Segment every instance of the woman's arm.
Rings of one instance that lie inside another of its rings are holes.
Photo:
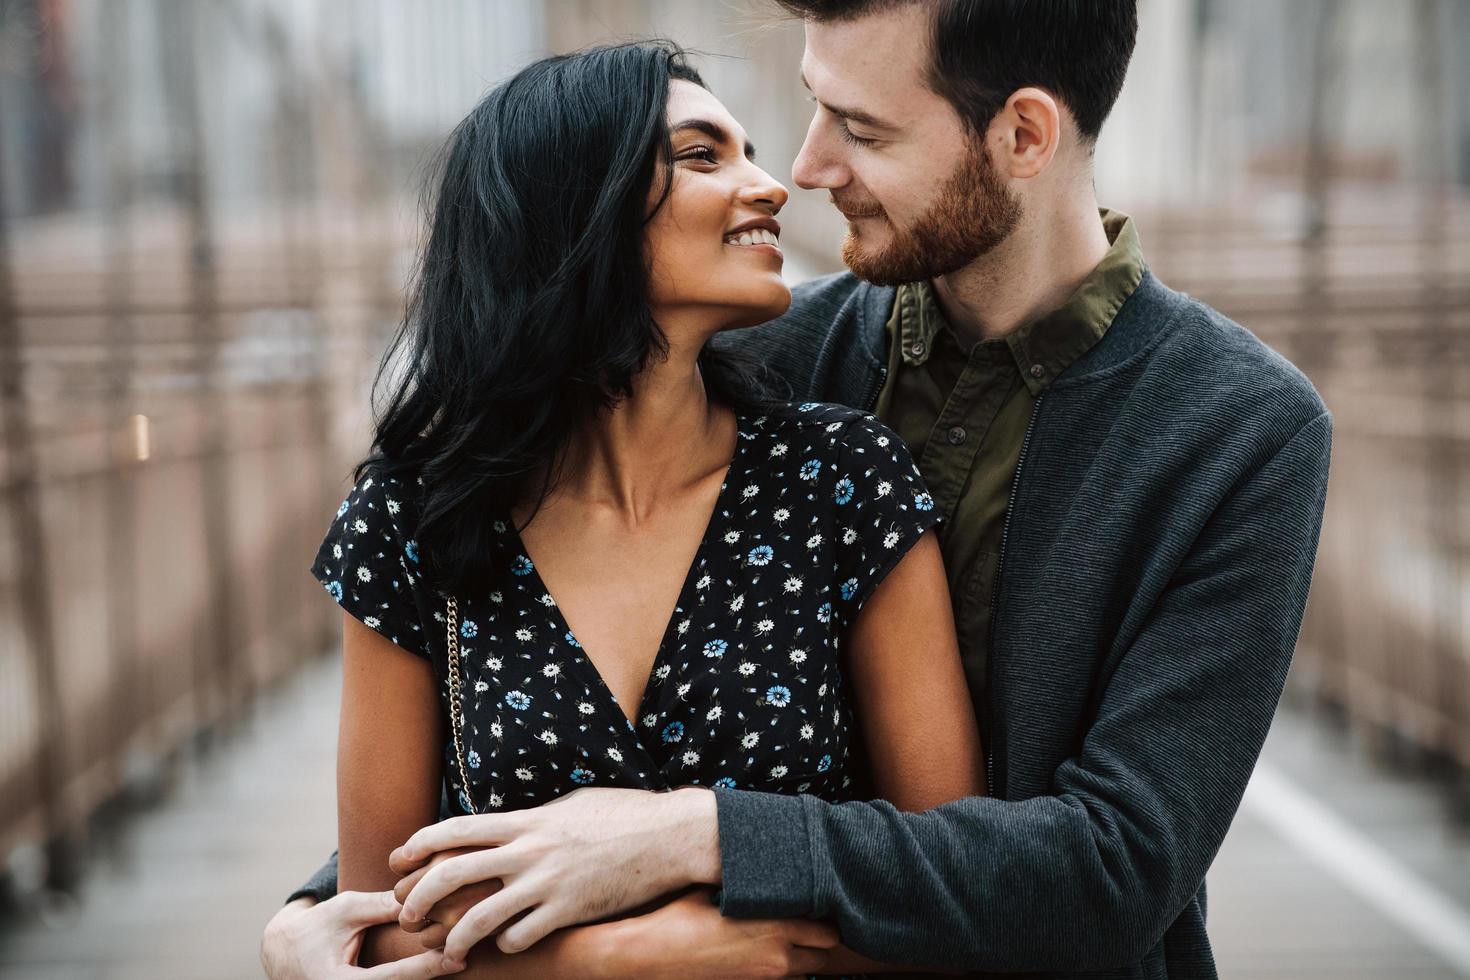
[[[845,666],[851,680],[876,792],[900,810],[917,813],[959,798],[986,794],[984,759],[973,705],[959,656],[949,591],[936,534],[927,530],[874,591],[854,622],[848,642]],[[841,945],[828,951],[822,973],[899,972],[906,969],[873,961]]]

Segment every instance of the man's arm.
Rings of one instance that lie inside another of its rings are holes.
[[[719,791],[717,801],[723,913],[736,916],[805,916],[836,920],[844,944],[874,959],[933,967],[1004,971],[1103,969],[1138,961],[1153,947],[1196,892],[1227,831],[1268,731],[1295,645],[1313,565],[1326,489],[1331,420],[1325,412],[1299,429],[1261,468],[1241,481],[1207,524],[1133,643],[1112,670],[1079,754],[1056,770],[1051,795],[1015,802],[973,797],[913,815],[881,801],[829,804],[814,797]]]

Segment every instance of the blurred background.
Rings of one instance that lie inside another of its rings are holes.
[[[797,79],[802,30],[759,0],[0,0],[0,862],[0,978],[258,976],[257,945],[264,921],[333,848],[339,614],[306,569],[369,439],[368,381],[398,317],[420,227],[419,194],[427,157],[486,89],[531,58],[597,41],[660,34],[700,50],[705,79],[760,145],[764,164],[785,181],[812,112]],[[1309,610],[1288,691],[1256,778],[1210,876],[1210,921],[1223,977],[1470,977],[1470,468],[1470,0],[1140,0],[1142,30],[1127,85],[1097,148],[1099,201],[1136,216],[1146,256],[1162,278],[1241,321],[1307,372],[1337,417],[1332,482]],[[837,270],[842,223],[823,193],[794,189],[782,234],[792,281]]]

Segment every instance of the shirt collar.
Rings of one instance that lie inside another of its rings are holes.
[[[1001,341],[1007,345],[1023,380],[1035,395],[1101,338],[1119,310],[1141,280],[1145,264],[1133,219],[1123,212],[1100,208],[1100,214],[1110,245],[1103,259],[1062,306],[1012,331]],[[895,327],[903,363],[912,367],[924,364],[933,352],[940,330],[947,331],[958,347],[965,349],[947,322],[928,281],[900,285],[897,291],[889,328]]]

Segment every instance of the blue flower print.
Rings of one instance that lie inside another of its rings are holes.
[[[590,771],[579,766],[573,769],[571,773],[571,780],[579,785],[586,785],[591,783],[594,778],[594,774]]]
[[[568,630],[565,635],[565,641],[571,646],[575,648],[581,648],[580,642],[576,640],[572,632]]]
[[[769,704],[778,707],[784,707],[790,703],[791,697],[791,691],[787,687],[780,685],[776,685],[769,688],[766,693],[766,699]]]
[[[671,743],[680,741],[683,737],[684,727],[682,723],[676,721],[670,723],[664,727],[661,737],[665,743]]]
[[[405,552],[408,558],[416,564],[420,562],[418,547],[416,541],[411,539],[405,542]]]
[[[341,602],[343,595],[343,589],[341,581],[333,580],[328,582],[325,586],[326,591],[337,601]]]
[[[727,648],[727,642],[721,639],[714,639],[707,642],[704,646],[703,651],[705,656],[711,658],[718,658],[722,656]]]
[[[805,402],[798,405],[798,410],[803,412],[810,411],[818,407],[821,403],[817,402]]]
[[[472,810],[469,800],[464,790],[461,790],[458,795],[458,801],[461,808],[466,814],[470,813]]]
[[[847,477],[843,477],[837,483],[834,490],[834,500],[839,505],[844,505],[851,501],[854,493],[854,485],[851,479]]]
[[[812,459],[805,462],[801,467],[798,475],[803,480],[810,481],[816,479],[820,472],[821,468],[821,464],[817,459]]]
[[[832,760],[830,754],[824,754],[819,761],[817,768],[817,772],[826,772],[830,768]]]
[[[460,635],[465,639],[473,638],[478,634],[478,626],[473,620],[466,620],[461,624],[460,631]]]
[[[818,620],[823,623],[828,623],[832,620],[833,607],[830,602],[824,602],[818,609],[816,615]]]
[[[343,516],[349,508],[349,503],[345,498],[339,507],[335,517],[339,518]]]
[[[519,555],[512,561],[512,573],[518,576],[525,576],[530,574],[534,566],[530,559],[524,555]]]
[[[525,711],[530,705],[531,701],[531,697],[518,690],[508,692],[505,698],[505,703],[510,707],[519,711]]]
[[[467,755],[467,762],[470,768],[478,769],[480,765],[480,757],[475,750],[470,750]]]
[[[760,545],[751,549],[747,556],[750,563],[754,565],[761,566],[767,565],[774,556],[774,550],[768,545]]]
[[[842,599],[846,600],[850,600],[857,591],[858,587],[858,581],[854,576],[842,583],[840,591]]]
[[[933,510],[934,502],[932,497],[929,493],[925,492],[914,495],[914,505],[917,510],[924,511]]]
[[[713,787],[733,789],[737,787],[737,782],[732,777],[724,776],[714,781]]]

